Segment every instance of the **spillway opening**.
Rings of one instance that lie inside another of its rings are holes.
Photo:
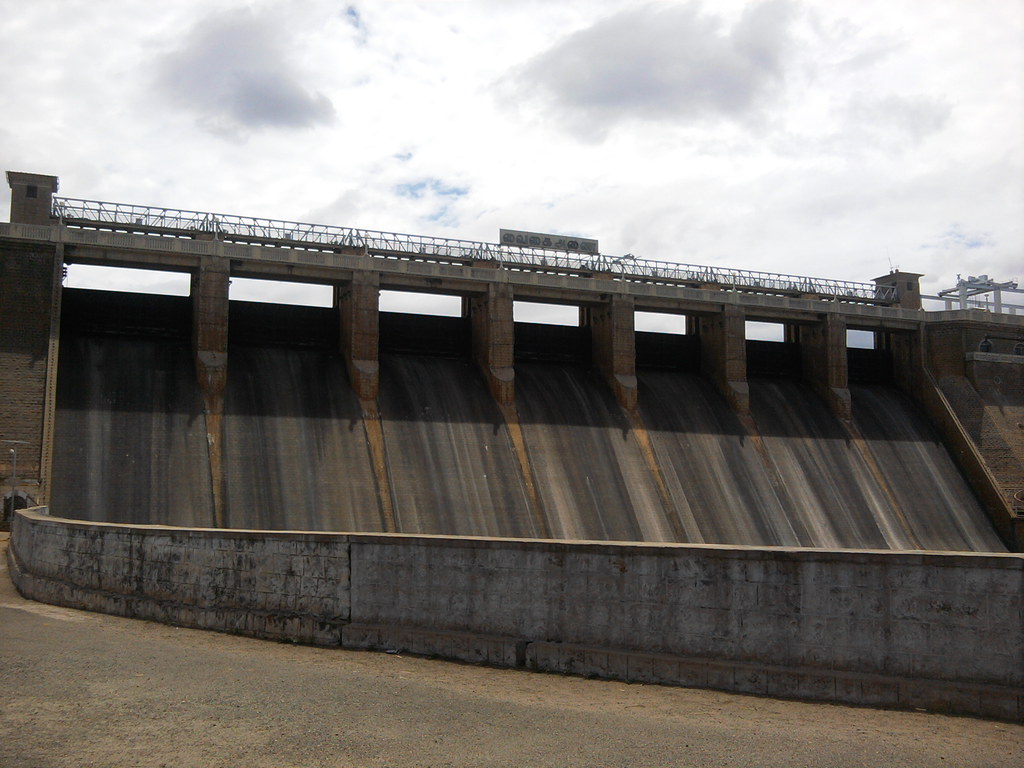
[[[86,264],[71,263],[66,266],[66,277],[64,282],[65,288],[110,292],[160,295],[184,297],[190,295],[190,274],[186,272],[177,272],[139,268],[128,268]]]
[[[876,347],[876,333],[869,330],[862,330],[850,328],[846,334],[846,346],[849,348],[874,350]]]
[[[799,331],[794,327],[779,323],[759,321],[747,321],[745,325],[747,368],[748,376],[800,378],[802,369],[800,345],[797,341]]]
[[[634,316],[634,326],[636,331],[677,335],[687,334],[691,328],[689,318],[681,314],[641,311],[635,311]]]
[[[464,314],[463,298],[457,295],[424,293],[420,292],[388,290],[381,290],[379,296],[379,306],[381,312],[387,312],[433,316],[460,317]]]
[[[332,308],[232,300],[229,304],[229,318],[228,322],[229,348],[235,345],[245,345],[271,347],[313,348],[333,351],[338,349],[338,324],[336,314]]]
[[[464,358],[470,357],[472,340],[471,323],[464,311],[464,300],[461,296],[446,294],[432,294],[387,290],[380,293],[379,336],[380,352],[388,353]]]
[[[229,286],[229,316],[228,321],[229,345],[310,348],[333,350],[338,349],[338,322],[333,306],[334,297],[332,285],[261,279],[232,277]]]
[[[184,342],[191,338],[192,319],[191,300],[186,296],[135,293],[83,288],[66,288],[62,295],[61,318],[61,338],[97,336],[148,337]]]
[[[639,311],[634,315],[636,363],[637,368],[683,370],[697,373],[700,369],[700,337],[696,334],[695,321],[686,315]]]
[[[528,323],[545,325],[568,326],[580,326],[580,311],[578,305],[570,305],[523,301],[513,301],[513,315],[515,323]]]
[[[894,380],[894,371],[892,354],[884,334],[869,330],[849,329],[847,333],[847,347],[848,377],[851,384],[891,384]]]
[[[745,321],[745,338],[749,341],[785,342],[786,338],[786,326],[781,323],[758,321]]]
[[[575,364],[589,366],[591,362],[591,337],[590,328],[580,323],[581,310],[578,305],[563,305],[534,302],[516,301],[513,306],[515,345],[515,360],[521,361]]]
[[[333,306],[333,288],[329,285],[302,282],[274,280],[259,278],[251,278],[231,277],[229,289],[229,300],[299,306],[328,307]]]

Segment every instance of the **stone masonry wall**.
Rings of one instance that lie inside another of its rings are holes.
[[[23,595],[46,602],[256,636],[354,648],[396,649],[469,661],[657,683],[691,685],[754,693],[898,707],[917,707],[1018,720],[1024,715],[1024,555],[947,554],[590,543],[394,535],[309,534],[130,526],[59,520],[34,511],[16,517],[9,552],[12,577]]]

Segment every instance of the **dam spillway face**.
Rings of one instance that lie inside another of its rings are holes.
[[[21,492],[56,515],[84,520],[200,527],[893,550],[1003,551],[1024,545],[1024,442],[1015,426],[1024,420],[1024,366],[1007,351],[1024,327],[1021,317],[922,311],[917,274],[895,272],[866,284],[581,255],[542,253],[519,248],[57,198],[55,177],[11,173],[13,223],[0,226],[4,395],[13,406],[1,425],[4,437],[19,440]],[[151,296],[63,288],[61,269],[74,263],[183,271],[192,276],[189,297]],[[228,286],[233,276],[318,282],[333,287],[334,307],[323,308],[229,301]],[[424,291],[462,297],[462,317],[429,317],[380,311],[380,290]],[[513,301],[560,303],[579,309],[578,328],[514,322]],[[636,332],[633,317],[641,311],[684,315],[685,335]],[[785,342],[747,341],[746,321],[780,322]],[[849,329],[873,332],[875,349],[847,349]],[[982,338],[1008,347],[1002,350],[975,353]]]
[[[810,386],[796,377],[750,377],[751,420],[741,420],[706,376],[681,368],[639,368],[639,415],[631,419],[594,367],[574,357],[571,337],[560,356],[528,353],[516,363],[514,423],[492,397],[478,365],[444,346],[462,320],[439,321],[438,344],[421,352],[400,351],[403,328],[420,322],[414,315],[389,317],[396,343],[383,336],[376,413],[367,411],[354,392],[331,332],[332,311],[274,306],[278,321],[300,329],[312,318],[322,321],[321,336],[262,344],[249,326],[260,321],[260,305],[237,312],[224,397],[223,450],[226,527],[284,530],[365,531],[508,537],[884,549],[1005,550],[976,497],[920,409],[891,383],[852,386],[853,422],[866,453]],[[209,526],[214,518],[205,417],[186,326],[105,325],[96,320],[104,294],[66,289],[58,381],[52,508],[73,517],[114,522]],[[188,317],[187,299],[123,295],[121,317]],[[379,425],[383,445],[370,446],[371,421]]]

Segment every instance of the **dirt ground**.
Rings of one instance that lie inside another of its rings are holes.
[[[75,611],[24,600],[12,589],[4,558],[0,580],[0,762],[3,768],[83,766],[211,767],[364,766],[788,766],[925,766],[1024,767],[1024,726],[914,712],[892,712],[733,695],[711,691],[639,685],[479,667],[404,656],[287,645]],[[5,549],[7,534],[0,534],[0,553]]]

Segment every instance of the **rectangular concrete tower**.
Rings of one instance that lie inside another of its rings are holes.
[[[63,250],[62,245],[36,242],[8,242],[0,246],[0,403],[0,471],[5,499],[10,495],[13,464],[17,462],[18,506],[47,502],[54,418],[57,361],[58,357]],[[48,226],[52,221],[50,214],[53,194],[59,186],[55,176],[8,172],[7,179],[11,189],[11,223]]]

